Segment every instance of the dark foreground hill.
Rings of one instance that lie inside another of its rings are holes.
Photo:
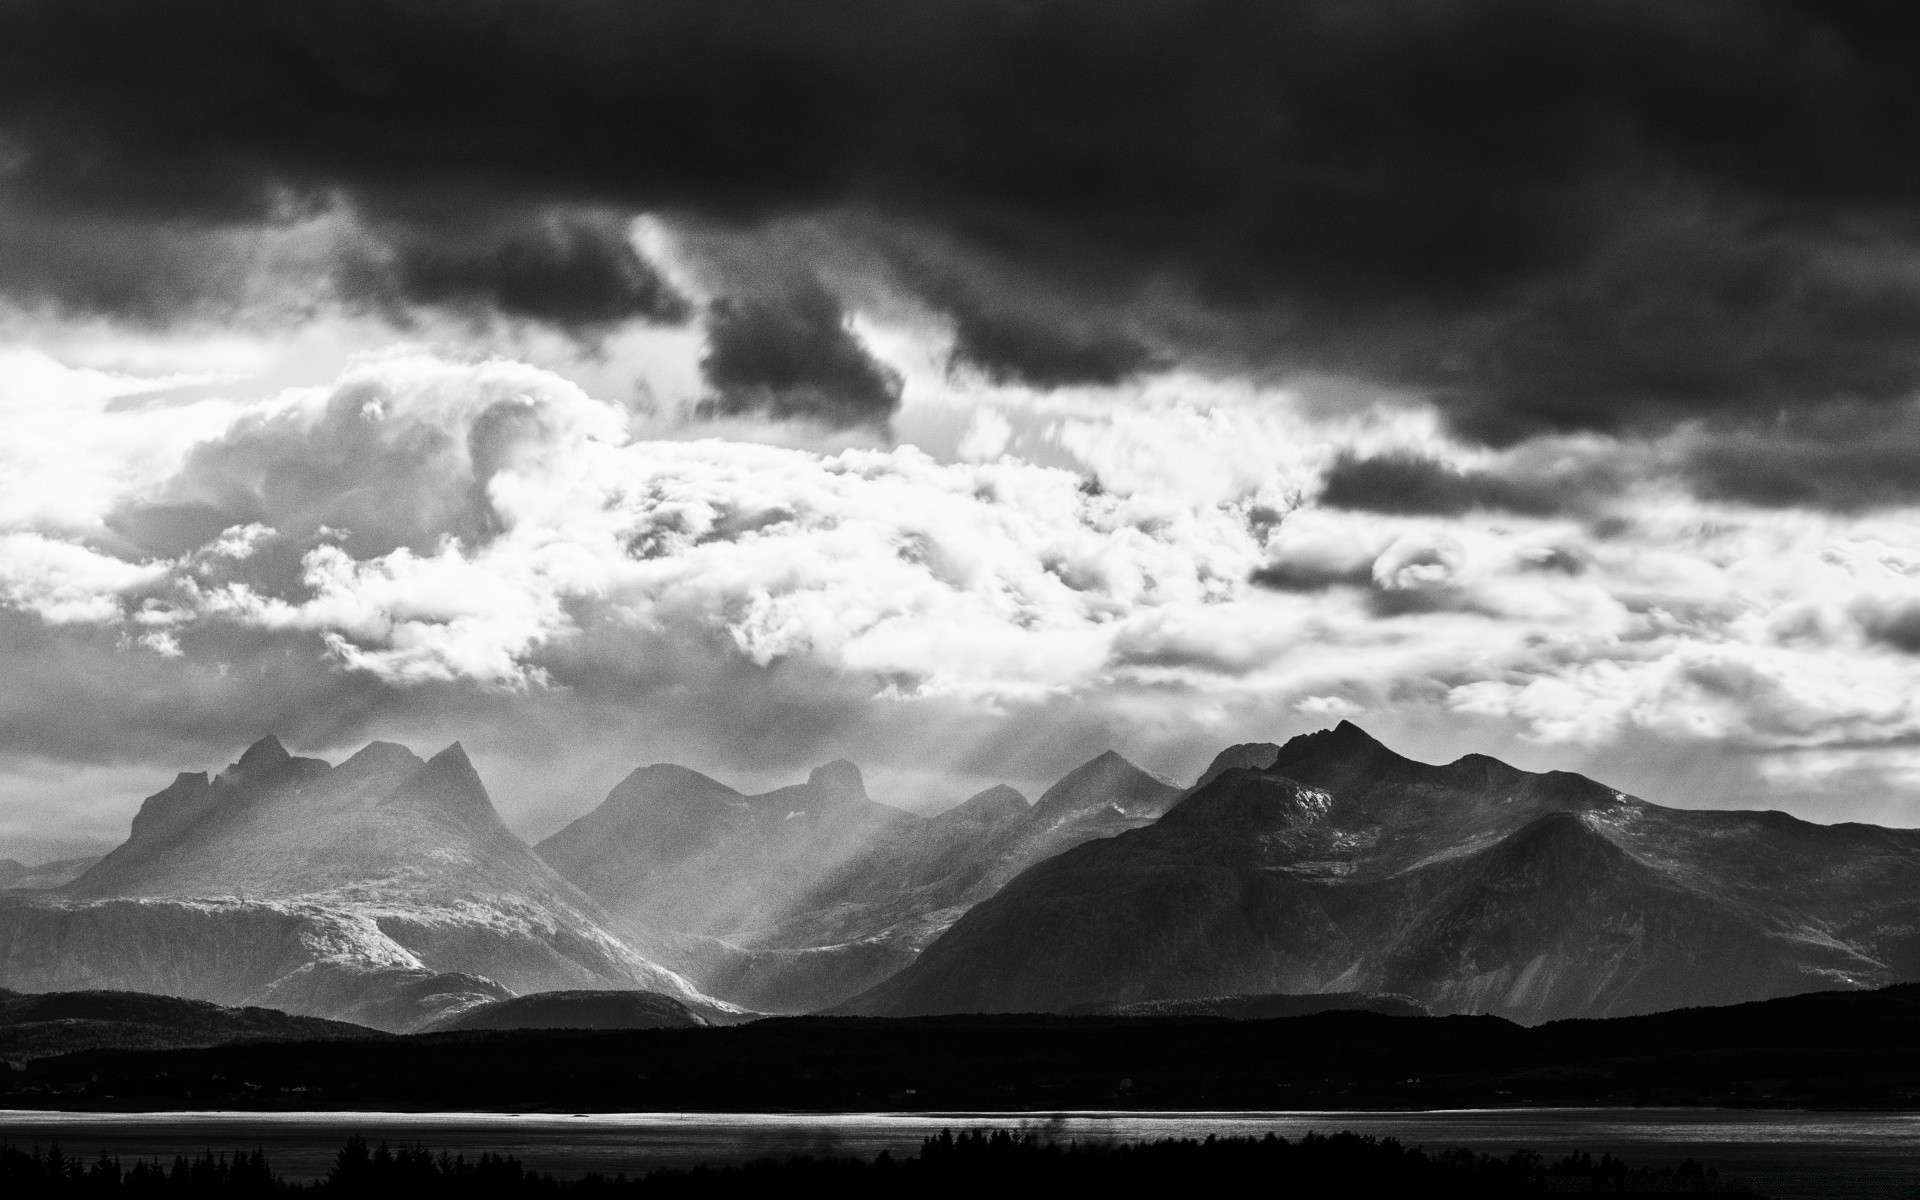
[[[432,1027],[432,1031],[544,1029],[654,1029],[702,1027],[708,1023],[675,997],[641,991],[572,990],[539,993],[482,1004],[449,1016]]]
[[[1469,1200],[1561,1194],[1569,1192],[1759,1195],[1695,1162],[1652,1169],[1577,1153],[1551,1165],[1520,1151],[1502,1160],[1465,1150],[1426,1150],[1344,1132],[1331,1136],[1184,1139],[1138,1144],[1070,1143],[1065,1146],[1030,1135],[997,1130],[927,1138],[915,1154],[898,1158],[884,1152],[874,1159],[805,1156],[737,1165],[660,1170],[635,1179],[560,1179],[528,1171],[510,1156],[450,1157],[426,1147],[373,1148],[357,1137],[348,1141],[327,1176],[309,1185],[280,1182],[262,1151],[160,1163],[98,1160],[88,1166],[57,1155],[0,1146],[0,1192],[26,1196],[216,1196],[233,1200],[310,1195],[465,1200],[533,1200],[537,1198],[719,1200],[741,1197],[834,1197],[838,1200],[893,1200],[897,1197],[1050,1197],[1080,1195],[1158,1200],[1168,1196],[1265,1194],[1282,1178],[1288,1198],[1371,1196]]]
[[[984,1111],[1439,1108],[1526,1105],[1667,1105],[1912,1109],[1920,1106],[1920,984],[1874,991],[1821,993],[1729,1007],[1525,1027],[1493,1016],[1401,1017],[1350,1011],[1274,1020],[1009,1015],[906,1019],[778,1018],[729,1027],[629,1031],[532,1031],[428,1034],[376,1041],[252,1045],[146,1052],[92,1051],[31,1062],[22,1071],[0,1072],[0,1108],[139,1111],[181,1108],[368,1110],[631,1111]]]
[[[1333,1011],[1365,1011],[1397,1016],[1423,1016],[1432,1015],[1424,1006],[1406,997],[1372,993],[1320,993],[1303,995],[1275,994],[1239,995],[1144,1001],[1120,1005],[1095,1005],[1073,1010],[1070,1015],[1136,1017],[1207,1017],[1241,1020],[1260,1020],[1304,1016]]]
[[[1491,1013],[1525,1021],[1647,1013],[1690,1005],[1728,1004],[1831,987],[1871,988],[1920,978],[1920,830],[1806,823],[1779,812],[1681,810],[1652,805],[1570,772],[1529,773],[1477,754],[1437,766],[1406,759],[1345,722],[1280,746],[1234,747],[1204,782],[1153,824],[1074,847],[1035,866],[968,911],[903,970],[837,1010],[865,1016],[1042,1011],[1243,993],[1379,992],[1406,995],[1441,1013]]]
[[[196,1000],[123,991],[86,991],[27,995],[0,989],[0,1059],[16,1062],[91,1049],[137,1050],[211,1046],[241,1040],[313,1041],[377,1037],[375,1030],[342,1022],[290,1015],[276,1010],[254,1007],[229,1007]]]

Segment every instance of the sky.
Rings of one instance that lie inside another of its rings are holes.
[[[874,798],[929,813],[1003,780],[1029,793],[1109,747],[1176,780],[1194,777],[1219,748],[1354,721],[1417,758],[1488,752],[1530,769],[1574,769],[1661,804],[1784,809],[1811,820],[1920,825],[1920,35],[1886,4],[1605,0],[229,0],[0,0],[0,855],[30,861],[103,850],[175,771],[217,769],[262,735],[335,760],[373,738],[468,747],[510,825],[535,839],[590,808],[634,766],[678,761],[746,789],[779,786],[838,756],[860,763]]]

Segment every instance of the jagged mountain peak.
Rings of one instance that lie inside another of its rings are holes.
[[[1522,1020],[1605,1015],[1752,999],[1820,986],[1878,986],[1920,971],[1911,915],[1920,901],[1920,831],[1804,825],[1765,814],[1660,808],[1572,772],[1526,772],[1481,754],[1438,766],[1400,757],[1346,722],[1290,741],[1270,766],[1230,766],[1160,819],[1034,864],[964,915],[894,975],[840,1010],[890,1016],[969,1011],[1067,1011],[1077,1004],[1248,992],[1378,991],[1411,994],[1440,1012],[1492,1012]]]
[[[428,765],[444,765],[446,769],[460,771],[477,776],[462,743],[456,740],[428,760]]]
[[[303,1012],[342,1012],[389,995],[426,1005],[457,981],[465,991],[541,991],[570,986],[644,987],[710,1006],[696,989],[625,941],[603,912],[505,829],[464,747],[457,741],[424,762],[397,744],[374,743],[337,768],[263,749],[216,784],[190,774],[144,804],[130,839],[33,914],[30,935],[94,955],[74,970],[163,990],[258,1001]],[[68,923],[87,927],[86,937],[58,943]],[[396,1029],[413,1020],[402,1013],[373,1023]],[[44,970],[68,971],[56,960]]]
[[[388,802],[408,802],[455,814],[487,833],[505,834],[505,828],[492,804],[490,796],[462,745],[456,741],[432,757],[400,788],[391,795]]]
[[[267,734],[247,748],[234,766],[247,773],[259,773],[283,765],[293,758],[274,734]]]
[[[1051,820],[1090,808],[1112,805],[1129,814],[1139,813],[1156,815],[1182,793],[1178,786],[1139,767],[1115,751],[1108,750],[1069,772],[1043,793],[1030,811],[1031,818],[1038,821]]]
[[[1275,765],[1292,762],[1307,758],[1348,757],[1382,752],[1393,754],[1386,746],[1352,721],[1343,719],[1332,728],[1318,730],[1293,737],[1280,748]]]
[[[1362,778],[1396,773],[1409,769],[1431,769],[1398,754],[1350,721],[1343,720],[1334,727],[1296,736],[1285,743],[1267,770],[1292,777],[1316,787],[1347,786]]]
[[[837,759],[812,770],[806,785],[832,802],[864,801],[868,799],[862,774],[856,764],[846,759]]]

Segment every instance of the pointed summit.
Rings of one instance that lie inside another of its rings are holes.
[[[1181,793],[1178,787],[1143,770],[1116,752],[1108,750],[1065,775],[1042,795],[1029,812],[1035,820],[1050,820],[1075,812],[1112,805],[1124,813],[1158,815]]]
[[[1273,773],[1285,775],[1315,787],[1328,788],[1350,783],[1361,776],[1412,764],[1351,722],[1342,719],[1334,728],[1297,736],[1287,742],[1267,770]]]
[[[289,762],[292,757],[275,735],[268,734],[251,745],[241,756],[236,765],[242,773],[259,774]]]
[[[461,744],[457,740],[435,755],[387,799],[385,803],[412,803],[429,810],[456,816],[478,831],[505,833],[505,828],[493,807],[486,789]]]
[[[845,759],[837,759],[811,771],[807,784],[808,788],[818,793],[830,803],[843,803],[851,801],[864,801],[868,799],[861,772],[855,764]]]
[[[455,741],[427,761],[425,770],[434,771],[446,778],[468,783],[484,792],[477,773],[460,741]]]

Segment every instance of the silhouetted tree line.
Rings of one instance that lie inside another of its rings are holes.
[[[1498,1158],[1461,1149],[1434,1152],[1346,1132],[1330,1136],[1182,1139],[1140,1144],[1062,1143],[1001,1131],[941,1135],[924,1141],[917,1155],[898,1159],[884,1152],[875,1159],[812,1157],[657,1171],[635,1179],[594,1175],[568,1180],[526,1170],[517,1160],[489,1153],[474,1159],[349,1139],[326,1178],[305,1185],[276,1178],[262,1152],[175,1158],[171,1166],[146,1160],[127,1167],[104,1154],[89,1163],[52,1149],[0,1147],[0,1195],[12,1198],[64,1197],[193,1198],[197,1200],[251,1200],[269,1197],[341,1197],[419,1200],[604,1200],[705,1200],[722,1197],[831,1197],[848,1200],[912,1197],[1055,1197],[1094,1190],[1109,1198],[1204,1194],[1293,1197],[1374,1195],[1443,1198],[1529,1197],[1570,1194],[1711,1194],[1757,1196],[1690,1160],[1677,1168],[1651,1170],[1578,1153],[1551,1164],[1529,1151]]]

